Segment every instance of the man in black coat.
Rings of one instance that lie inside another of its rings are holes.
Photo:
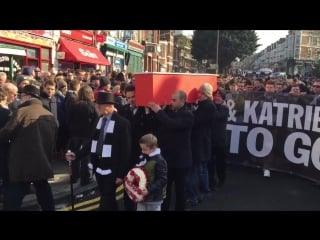
[[[212,144],[212,157],[208,164],[209,180],[209,184],[212,190],[215,188],[221,188],[225,184],[226,178],[226,167],[227,141],[227,131],[226,127],[229,114],[229,109],[226,105],[224,99],[224,95],[223,95],[219,91],[215,92],[213,100],[216,106],[217,110],[215,114],[215,120],[213,126],[212,137],[213,135]],[[218,179],[217,185],[215,178],[216,174]]]
[[[68,161],[73,160],[77,157],[79,158],[91,152],[91,166],[95,175],[100,193],[100,204],[99,209],[105,211],[114,211],[118,210],[118,207],[116,199],[116,190],[119,185],[123,183],[123,178],[126,176],[129,164],[129,159],[131,155],[131,144],[130,125],[129,121],[118,114],[115,110],[114,104],[115,106],[114,94],[110,92],[98,92],[97,105],[101,116],[98,119],[92,134],[91,140],[80,150],[77,153],[69,152],[65,155]]]
[[[52,113],[45,109],[40,100],[40,91],[33,85],[27,85],[22,89],[21,100],[21,104],[18,109],[3,128],[0,131],[0,143],[7,143],[10,139],[10,146],[8,152],[8,164],[9,182],[5,193],[4,204],[4,210],[20,210],[22,203],[24,197],[28,191],[31,183],[33,183],[36,190],[36,194],[39,205],[43,211],[55,211],[54,200],[50,184],[48,183],[48,179],[53,178],[53,170],[52,165],[55,141],[57,134],[57,123]]]
[[[193,166],[189,170],[187,177],[187,191],[188,203],[195,206],[198,202],[197,191],[198,193],[198,185],[201,193],[207,194],[212,191],[209,186],[208,166],[207,165],[211,158],[212,152],[212,130],[216,112],[217,110],[215,105],[212,101],[212,96],[213,88],[210,83],[205,83],[200,86],[198,93],[198,103],[195,108],[193,112],[194,116],[194,122],[192,130],[191,140],[192,144],[192,154]],[[197,184],[197,179],[199,179],[199,184]]]
[[[176,201],[174,209],[177,211],[183,211],[185,208],[185,181],[187,170],[191,167],[192,163],[191,140],[191,134],[194,118],[192,112],[187,108],[186,104],[187,94],[183,91],[177,91],[172,94],[171,105],[163,109],[157,104],[153,102],[149,103],[149,107],[156,113],[156,116],[159,121],[159,130],[158,132],[159,146],[165,159],[167,160],[168,168],[168,179],[166,191],[167,195],[162,205],[162,210],[168,211],[170,207],[171,193],[172,184],[175,183],[175,189]]]
[[[129,103],[121,107],[118,111],[119,114],[129,120],[131,124],[132,149],[132,152],[128,171],[135,166],[136,163],[140,161],[139,157],[141,154],[141,150],[139,142],[140,138],[146,134],[151,133],[157,135],[158,122],[156,118],[155,113],[151,111],[148,107],[143,107],[141,106],[137,107],[135,103],[135,86],[130,84],[125,89],[125,96],[128,102]],[[135,210],[135,205],[133,201],[129,198],[126,192],[124,194],[124,201],[125,209],[131,211]]]

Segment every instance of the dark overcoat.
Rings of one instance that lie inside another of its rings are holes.
[[[9,180],[14,182],[17,181],[33,181],[53,178],[53,174],[52,163],[54,155],[54,151],[58,128],[56,120],[51,112],[44,108],[41,101],[37,99],[32,99],[20,105],[18,109],[10,119],[6,126],[0,130],[0,142],[6,142],[10,140],[10,146],[8,154],[8,160]]]
[[[211,154],[212,148],[212,129],[214,124],[216,111],[217,111],[216,105],[210,99],[206,99],[208,100],[199,101],[197,109],[193,112],[194,116],[194,123],[192,131],[192,135],[191,139],[192,145],[192,154],[193,162],[198,162],[209,161],[211,158],[212,152]]]
[[[104,143],[112,146],[111,151],[111,157],[100,157],[95,153],[91,153],[91,162],[93,166],[94,171],[98,168],[102,170],[110,169],[112,171],[114,178],[124,178],[128,172],[129,166],[129,161],[131,154],[131,127],[129,121],[114,111],[111,118],[115,123],[113,133],[105,135]],[[77,157],[81,158],[82,157],[91,152],[91,151],[92,141],[89,141],[80,151],[76,153]],[[97,140],[100,133],[101,129],[94,128],[92,135],[92,140],[96,139]],[[100,118],[97,118],[95,125],[96,127]]]
[[[156,114],[156,116],[159,121],[159,134],[158,132],[159,140],[159,146],[162,152],[162,154],[166,160],[168,164],[168,168],[188,168],[192,166],[191,138],[191,134],[194,118],[192,112],[184,105],[183,107],[176,111],[171,110],[169,107],[159,111]]]
[[[139,141],[142,136],[146,134],[151,133],[157,136],[158,122],[158,120],[157,120],[154,112],[150,110],[150,111],[147,115],[144,107],[138,107],[136,108],[136,112],[134,115],[132,111],[130,104],[126,104],[118,111],[120,115],[126,118],[130,122],[131,126],[132,148],[132,155],[130,159],[130,168],[134,166],[139,160],[139,157],[141,153],[141,149],[140,146]]]

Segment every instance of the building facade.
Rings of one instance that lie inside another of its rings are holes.
[[[174,41],[173,62],[173,68],[174,72],[196,72],[197,70],[197,61],[192,57],[191,52],[191,38],[192,37],[180,34],[174,36]]]
[[[92,31],[82,30],[60,30],[60,35],[59,37],[56,57],[58,62],[58,69],[63,71],[70,70],[82,69],[88,71],[102,68],[110,65],[110,61],[104,57],[101,53],[96,47],[95,39],[95,35]]]
[[[289,30],[286,38],[280,38],[277,42],[273,43],[265,49],[260,52],[256,55],[254,63],[252,67],[244,65],[244,68],[249,69],[257,70],[261,68],[270,68],[274,71],[281,72],[285,72],[289,75],[294,76],[294,75],[307,76],[312,75],[315,63],[319,63],[320,57],[320,30]]]
[[[8,79],[13,80],[15,77],[17,70],[21,70],[23,66],[31,66],[40,67],[40,69],[44,71],[48,71],[53,65],[53,61],[52,52],[55,46],[53,38],[53,30],[0,30],[0,71],[7,72]]]

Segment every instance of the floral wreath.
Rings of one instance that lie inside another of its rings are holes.
[[[143,168],[139,167],[133,167],[128,173],[124,179],[124,186],[125,190],[132,201],[136,202],[134,203],[143,202],[147,196],[143,196],[142,193],[143,190],[146,189],[148,181],[147,176]]]

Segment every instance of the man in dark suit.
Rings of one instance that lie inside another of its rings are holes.
[[[131,155],[129,169],[133,168],[138,161],[139,163],[139,157],[141,154],[141,149],[139,143],[140,138],[146,134],[151,133],[157,136],[157,130],[158,122],[156,118],[155,113],[151,111],[148,107],[136,106],[135,101],[135,86],[130,84],[125,89],[125,96],[128,102],[128,103],[120,108],[118,112],[122,116],[129,120],[131,125],[132,149],[132,153]],[[135,205],[133,201],[129,198],[126,192],[124,194],[124,201],[125,209],[131,211],[135,210]]]
[[[118,210],[116,198],[116,187],[123,183],[123,179],[127,173],[129,163],[129,159],[131,155],[131,145],[130,124],[128,120],[120,116],[115,110],[114,104],[115,106],[114,94],[110,92],[98,92],[97,105],[100,115],[93,129],[91,140],[81,149],[77,153],[69,152],[65,155],[68,161],[75,159],[75,155],[80,158],[89,152],[91,152],[91,162],[90,166],[94,171],[100,193],[100,204],[99,209],[105,211],[114,211]]]
[[[152,102],[148,105],[156,114],[156,116],[159,121],[159,146],[165,159],[167,160],[168,166],[168,179],[166,191],[167,195],[162,206],[162,210],[168,211],[170,207],[171,193],[172,184],[175,183],[175,189],[176,201],[174,209],[176,211],[183,211],[185,208],[185,180],[188,168],[190,168],[192,164],[191,139],[191,133],[194,120],[194,117],[191,111],[187,108],[186,104],[187,94],[183,91],[177,91],[172,94],[171,101],[171,105],[163,109],[157,104]]]

